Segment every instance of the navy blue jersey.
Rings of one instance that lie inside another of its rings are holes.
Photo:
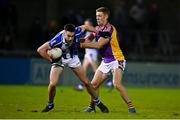
[[[63,58],[67,58],[71,57],[71,59],[74,55],[78,55],[78,50],[80,42],[80,38],[81,38],[84,32],[80,27],[76,27],[75,30],[75,36],[73,42],[71,44],[66,42],[64,36],[63,37],[64,31],[64,30],[56,34],[54,38],[48,41],[49,44],[51,48],[58,47],[62,49],[63,53]]]

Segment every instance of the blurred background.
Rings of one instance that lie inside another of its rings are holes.
[[[48,84],[48,79],[50,64],[45,61],[37,54],[36,49],[42,44],[53,37],[58,32],[62,30],[63,26],[67,23],[72,23],[77,26],[82,24],[86,18],[92,18],[96,25],[95,15],[95,11],[97,7],[105,6],[109,8],[111,12],[109,20],[117,29],[121,37],[120,45],[128,62],[127,65],[127,71],[125,71],[124,79],[126,85],[138,86],[174,86],[179,87],[180,85],[180,28],[180,0],[102,0],[88,0],[90,1],[78,0],[74,1],[70,0],[0,0],[0,64],[1,68],[0,73],[1,73],[0,84]],[[70,71],[68,69],[63,72],[60,83],[63,85],[67,85],[76,84],[76,77],[67,78],[67,76]],[[80,50],[80,58],[83,59],[84,50]],[[87,74],[91,76],[91,71]]]

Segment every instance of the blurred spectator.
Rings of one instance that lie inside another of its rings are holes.
[[[47,40],[52,39],[52,37],[54,37],[61,29],[59,27],[59,23],[55,20],[50,20],[48,23],[47,34],[46,32],[47,36]]]
[[[116,0],[114,0],[113,4],[114,2],[114,10],[112,11],[114,11],[113,15],[114,13],[113,17],[114,15],[115,26],[116,26],[118,30],[126,29],[127,28],[128,20],[128,15],[127,4],[125,0],[120,0],[122,1]]]
[[[29,44],[28,44],[30,49],[35,50],[43,43],[45,42],[42,40],[43,33],[42,32],[42,26],[39,18],[35,18],[35,19],[31,25],[29,33]]]
[[[0,0],[0,24],[1,28],[7,25],[7,24],[8,19],[7,21],[8,16],[7,18],[8,6],[9,8],[8,4],[8,0]]]
[[[146,8],[144,4],[143,0],[136,0],[136,2],[130,9],[130,16],[132,20],[133,28],[138,30],[142,30],[145,26],[147,14]]]
[[[62,17],[61,22],[62,27],[63,26],[69,23],[71,23],[75,25],[77,25],[77,22],[74,10],[70,9],[67,11],[66,11]]]
[[[1,4],[0,7],[0,26],[3,27],[7,27],[12,26],[14,29],[17,28],[18,12],[16,6],[12,3],[7,1],[5,2],[4,0],[0,0],[1,1],[0,4]]]
[[[155,3],[151,3],[153,4],[150,4],[148,11],[148,20],[149,24],[148,22],[148,27],[150,31],[150,44],[153,48],[157,47],[158,39],[159,22],[160,18],[158,5]]]
[[[143,49],[143,40],[142,42],[143,36],[143,31],[144,31],[146,27],[145,24],[146,26],[147,14],[147,10],[143,0],[136,0],[135,4],[131,7],[129,12],[130,16],[131,24],[133,32],[132,31],[131,39],[129,39],[130,46],[134,45],[136,47],[128,47],[132,49],[130,51],[136,54],[138,53],[142,55],[143,55],[144,50]]]
[[[11,29],[7,29],[7,31],[4,31],[1,33],[2,37],[0,43],[0,48],[4,50],[12,50],[14,48],[13,43],[14,39],[13,41],[13,37],[12,33],[13,35],[12,31],[9,30]]]
[[[17,31],[18,12],[16,6],[8,0],[0,0],[0,30],[1,28],[0,33],[1,37],[0,38],[0,49],[12,50],[14,47],[13,41],[15,41],[17,37]]]
[[[75,15],[75,18],[77,22],[76,26],[79,26],[83,24],[84,22],[84,18],[83,17],[84,11],[82,9],[81,11],[77,11]]]
[[[120,39],[121,48],[126,52],[129,46],[129,44],[127,32],[129,27],[128,25],[129,19],[127,5],[126,0],[113,0],[114,12],[113,14],[114,18],[113,18],[115,22],[115,25],[120,35],[119,34],[121,41]],[[123,49],[127,48],[126,49],[126,50]]]
[[[17,31],[18,23],[18,12],[16,7],[15,4],[11,3],[10,4],[8,8],[8,19],[10,26],[14,27],[13,28],[13,31],[16,32]]]
[[[76,11],[71,9],[66,12],[64,14],[61,19],[61,25],[63,26],[69,23],[71,23],[75,25],[76,26],[82,25],[84,21],[84,20],[83,16],[84,12],[83,10],[79,11],[74,12]]]
[[[48,24],[47,25],[43,25],[40,20],[41,19],[37,17],[37,19],[36,17],[30,27],[29,34],[28,32],[29,36],[29,44],[28,44],[30,49],[34,50],[38,50],[36,49],[45,42],[49,40],[58,33],[60,29],[59,30],[59,25],[57,21],[56,20],[52,20],[48,21]]]

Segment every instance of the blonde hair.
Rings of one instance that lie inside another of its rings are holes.
[[[100,7],[96,9],[96,12],[102,12],[107,15],[108,15],[108,18],[110,16],[110,12],[108,8],[104,7]]]

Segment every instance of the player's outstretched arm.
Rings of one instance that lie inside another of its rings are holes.
[[[91,32],[97,33],[98,32],[95,28],[95,27],[87,25],[81,25],[81,27],[80,25],[81,29]]]
[[[38,48],[37,51],[42,57],[51,62],[52,62],[52,58],[47,54],[47,51],[51,49],[51,47],[50,47],[48,42],[45,43]]]
[[[83,48],[93,48],[100,49],[101,47],[109,42],[109,39],[108,39],[101,37],[98,39],[98,42],[82,43],[80,43],[80,47]]]

